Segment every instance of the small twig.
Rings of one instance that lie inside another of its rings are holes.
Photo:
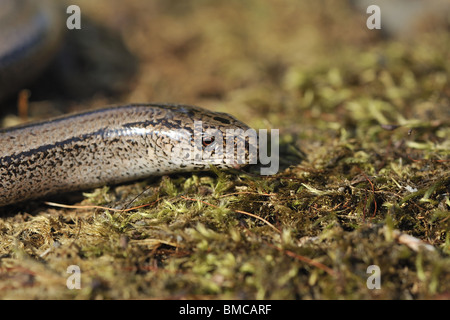
[[[407,155],[406,155],[408,159],[414,162],[436,162],[440,163],[449,162],[450,160],[450,159],[413,159],[411,156]]]
[[[128,211],[124,208],[127,208],[129,206],[137,199],[142,195],[148,190],[150,189],[150,186],[149,186],[146,188],[141,192],[137,195],[130,201],[125,205],[123,207],[121,211],[126,212],[124,211]],[[132,210],[131,208],[130,210]]]
[[[365,173],[365,172],[358,167],[357,168],[369,183],[371,185],[372,193],[373,191],[374,203],[374,211],[372,216],[373,218],[376,214],[377,210],[377,204],[375,196],[375,191],[374,186],[373,184],[369,178]]]
[[[274,196],[278,195],[274,193],[273,194],[267,193],[259,193],[255,192],[241,191],[243,192],[238,192],[226,194],[220,196],[219,198],[220,198],[233,195],[246,194],[260,195],[265,196]]]
[[[281,234],[281,231],[271,224],[271,223],[264,219],[258,216],[251,213],[246,212],[241,210],[233,210],[233,211],[258,219],[262,221],[276,231]],[[215,208],[219,208],[218,206],[211,204],[202,200],[190,198],[182,196],[179,196],[182,198],[186,200],[194,201],[198,201],[203,203],[209,206],[211,206]]]
[[[150,206],[159,201],[161,201],[159,199],[149,204],[146,204],[126,209],[117,209],[106,207],[94,205],[68,205],[51,202],[43,202],[46,204],[50,206],[65,208],[74,209],[93,209],[91,208],[98,209],[102,209],[117,212],[126,212],[138,209],[139,208]]]
[[[332,269],[321,263],[310,258],[297,254],[292,251],[279,248],[269,243],[267,243],[269,246],[279,251],[284,253],[289,256],[303,262],[305,262],[308,264],[318,268],[324,271],[330,275],[335,277],[336,273],[333,269]]]
[[[31,94],[29,90],[24,89],[19,92],[18,96],[17,107],[19,116],[22,122],[27,122],[28,120],[29,102],[29,98]]]

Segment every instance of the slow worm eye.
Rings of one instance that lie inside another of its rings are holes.
[[[215,141],[215,137],[213,136],[205,136],[207,137],[203,137],[202,142],[203,146],[206,147],[210,145]]]

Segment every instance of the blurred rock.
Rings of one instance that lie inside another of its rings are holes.
[[[365,10],[371,5],[378,5],[381,10],[381,31],[384,36],[392,38],[411,38],[416,36],[422,32],[432,32],[439,29],[448,29],[450,26],[450,1],[446,0],[354,0],[349,0],[352,5],[359,11],[361,11],[369,17]]]

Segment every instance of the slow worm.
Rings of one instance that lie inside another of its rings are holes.
[[[131,105],[112,107],[65,116],[46,121],[0,130],[0,206],[57,193],[87,189],[108,184],[116,184],[152,176],[185,171],[208,170],[212,164],[220,168],[231,168],[250,162],[249,141],[244,134],[249,127],[228,114],[209,111],[198,107],[182,105],[158,104],[135,104]],[[238,148],[244,149],[245,160],[240,162],[236,156]],[[225,150],[232,150],[231,158]],[[227,144],[232,145],[232,149],[227,149]]]

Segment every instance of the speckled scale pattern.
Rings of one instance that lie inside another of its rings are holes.
[[[57,193],[87,189],[103,185],[120,183],[151,176],[183,171],[209,169],[209,161],[195,161],[184,158],[181,153],[186,148],[193,147],[194,121],[202,121],[204,130],[219,130],[225,137],[226,129],[250,129],[246,125],[227,114],[214,112],[197,107],[182,105],[156,104],[136,104],[112,107],[62,117],[37,123],[12,128],[0,131],[0,206]],[[217,167],[231,167],[225,161]]]

